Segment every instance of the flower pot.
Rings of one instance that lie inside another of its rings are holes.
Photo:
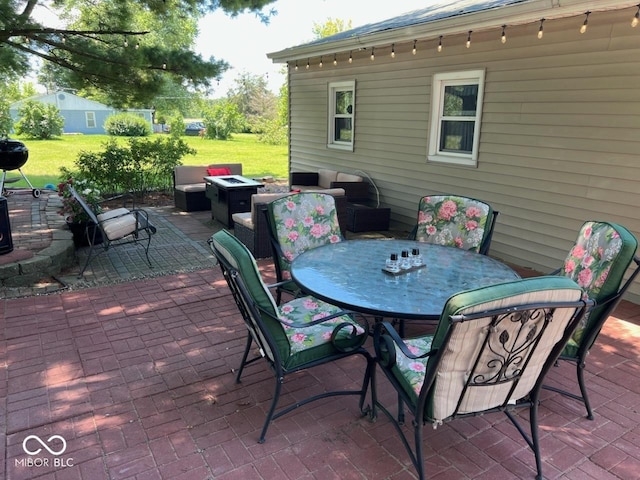
[[[74,244],[76,248],[82,247],[90,245],[90,239],[94,239],[94,245],[102,243],[103,239],[100,231],[93,222],[67,222],[67,226],[72,233]],[[85,232],[87,229],[88,235]]]

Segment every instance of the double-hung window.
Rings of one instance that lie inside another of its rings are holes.
[[[96,128],[96,121],[95,112],[91,111],[86,111],[85,114],[86,123],[86,127],[91,129]]]
[[[428,157],[430,161],[472,166],[477,166],[478,150],[484,81],[484,70],[475,70],[449,73],[435,74],[433,78],[431,126]]]
[[[328,129],[328,147],[353,151],[354,131],[355,82],[356,81],[329,82]]]

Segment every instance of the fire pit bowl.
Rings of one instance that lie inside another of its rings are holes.
[[[16,170],[21,168],[28,160],[28,150],[24,143],[17,140],[7,139],[2,139],[0,142],[0,169],[5,170]]]

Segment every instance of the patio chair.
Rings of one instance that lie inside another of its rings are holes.
[[[94,256],[94,248],[102,248],[101,253],[106,252],[112,247],[129,244],[136,244],[144,248],[147,263],[152,268],[148,253],[152,235],[156,233],[156,229],[149,221],[148,214],[145,210],[136,208],[130,209],[124,208],[118,208],[106,211],[98,215],[90,208],[83,198],[70,184],[67,188],[73,197],[83,209],[90,219],[85,228],[85,235],[88,239],[89,251],[84,265],[79,275],[80,279]],[[99,244],[96,240],[99,233],[102,239]]]
[[[417,222],[410,234],[408,239],[448,246],[454,246],[486,255],[488,254],[498,211],[493,210],[489,204],[472,198],[452,195],[431,195],[420,198]]]
[[[277,301],[279,305],[283,291],[295,296],[299,294],[299,288],[291,281],[290,266],[292,261],[304,251],[330,243],[336,243],[343,240],[336,209],[335,200],[332,195],[321,193],[303,192],[294,194],[272,201],[266,205],[266,212],[277,280],[280,286],[277,290]]]
[[[547,276],[527,279],[470,290],[454,295],[447,301],[434,334],[402,340],[387,321],[375,324],[374,343],[378,364],[398,394],[398,413],[397,418],[379,402],[373,380],[374,413],[379,407],[394,425],[421,479],[426,476],[423,455],[423,427],[429,423],[435,428],[444,422],[475,415],[503,411],[534,452],[538,478],[543,478],[538,429],[538,407],[542,381],[584,313],[588,301],[581,300],[583,292],[573,280],[563,277]],[[401,426],[404,421],[403,405],[407,405],[414,417],[413,425],[415,446],[411,445]],[[529,408],[529,434],[520,423],[514,409]]]
[[[239,384],[244,367],[264,357],[275,374],[275,391],[258,441],[263,444],[270,423],[278,418],[307,403],[323,398],[341,395],[356,395],[360,397],[359,406],[364,416],[369,410],[364,405],[370,379],[375,363],[363,345],[368,335],[368,325],[360,325],[350,313],[309,296],[296,298],[278,307],[269,289],[263,282],[255,260],[249,250],[235,237],[224,229],[213,235],[209,241],[248,330],[246,345],[236,379]],[[296,402],[276,412],[284,380],[289,374],[346,358],[354,355],[362,355],[367,363],[361,389],[326,391]],[[259,348],[260,355],[248,360],[251,345],[254,341]]]
[[[581,394],[577,395],[562,388],[546,385],[545,388],[583,402],[587,411],[587,418],[594,419],[593,412],[588,396],[584,376],[587,357],[604,324],[621,300],[624,294],[640,271],[640,259],[635,255],[638,244],[637,239],[625,228],[615,223],[588,221],[583,224],[575,244],[565,259],[563,267],[551,273],[566,276],[574,280],[581,286],[588,297],[596,303],[583,319],[558,359],[576,363],[577,379]],[[632,263],[635,264],[625,282],[624,277]]]

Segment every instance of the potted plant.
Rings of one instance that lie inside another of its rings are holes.
[[[94,244],[98,244],[102,242],[102,237],[99,230],[95,231],[95,238],[94,233],[95,225],[79,203],[73,197],[67,187],[71,184],[79,194],[83,197],[87,204],[96,215],[102,213],[102,208],[100,203],[103,199],[100,191],[93,182],[86,180],[76,180],[70,177],[58,184],[58,194],[62,199],[62,205],[58,213],[64,216],[68,227],[72,231],[75,247],[88,246],[90,241],[94,237]]]

